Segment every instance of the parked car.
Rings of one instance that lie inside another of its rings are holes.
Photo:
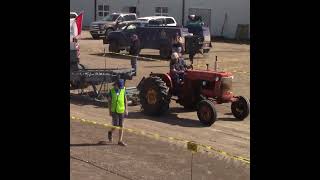
[[[176,21],[173,17],[165,16],[150,16],[146,17],[141,17],[136,20],[141,21],[143,21],[148,22],[149,26],[177,26],[177,22]]]
[[[101,37],[102,36],[108,36],[109,33],[116,30],[120,27],[125,26],[127,22],[133,21],[137,19],[137,17],[135,13],[113,13],[103,18],[102,20],[93,22],[91,25],[90,29],[90,33],[93,38],[93,39],[97,39]]]

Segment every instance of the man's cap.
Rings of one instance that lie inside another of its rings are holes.
[[[124,80],[122,79],[117,79],[119,80],[115,81],[113,85],[118,85],[121,90],[124,86]]]

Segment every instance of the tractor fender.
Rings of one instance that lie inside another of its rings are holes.
[[[157,76],[159,77],[166,83],[167,87],[171,89],[172,87],[173,89],[173,85],[172,80],[169,74],[157,73],[151,73],[150,76]]]
[[[143,77],[137,86],[137,89],[140,90],[141,86],[143,83],[145,79],[145,77]]]

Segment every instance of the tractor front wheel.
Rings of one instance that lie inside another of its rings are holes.
[[[160,115],[167,111],[169,109],[169,105],[171,97],[169,92],[169,88],[167,87],[165,82],[159,77],[155,76],[151,76],[147,78],[146,78],[141,85],[140,91],[139,94],[140,99],[140,103],[144,112],[148,115]]]
[[[237,101],[232,102],[231,107],[232,113],[234,116],[235,117],[240,120],[243,120],[249,115],[250,111],[250,103],[245,97],[241,96],[239,96]]]
[[[201,101],[200,101],[198,106],[197,115],[201,123],[206,126],[210,126],[215,122],[217,117],[217,113],[215,108],[213,102],[209,100],[203,100]]]

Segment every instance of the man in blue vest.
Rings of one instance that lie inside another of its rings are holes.
[[[123,125],[124,115],[128,115],[127,101],[126,92],[123,79],[120,79],[114,83],[114,87],[110,90],[108,98],[108,101],[109,113],[112,117],[112,122],[113,126],[117,126],[122,128],[120,129],[119,130],[119,138],[118,145],[125,146],[127,145],[122,141],[123,133],[123,128],[122,130]],[[111,143],[112,141],[112,133],[115,129],[116,128],[111,128],[111,129],[108,133],[108,138]]]

